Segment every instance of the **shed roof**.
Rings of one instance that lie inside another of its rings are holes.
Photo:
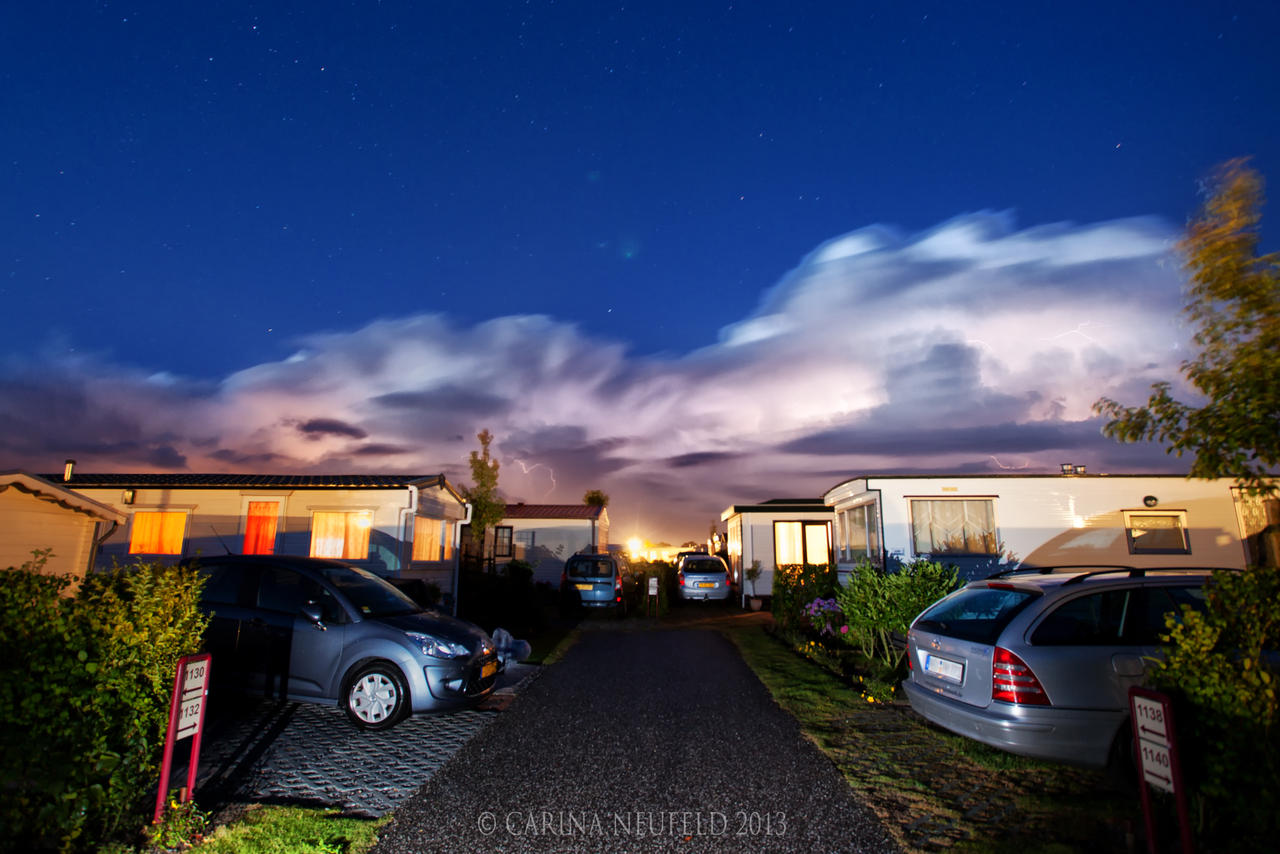
[[[0,472],[0,493],[12,487],[19,491],[69,510],[107,521],[122,523],[126,520],[126,516],[112,508],[90,499],[58,484],[45,477],[15,470]]]
[[[575,519],[592,520],[600,518],[603,514],[604,508],[598,506],[582,504],[528,504],[518,503],[506,505],[505,518],[534,519]]]

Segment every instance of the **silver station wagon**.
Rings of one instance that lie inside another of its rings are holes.
[[[269,696],[339,705],[356,726],[367,729],[389,729],[409,713],[469,706],[493,692],[500,667],[493,641],[480,627],[444,614],[425,610],[377,574],[336,561],[299,556],[229,556],[197,559],[192,566],[206,576],[200,607],[212,617],[204,638],[211,654],[214,684]]]
[[[1012,570],[968,585],[933,604],[917,617],[910,628],[907,643],[909,675],[902,685],[913,708],[927,719],[948,730],[1015,754],[1102,768],[1114,757],[1126,756],[1130,745],[1128,689],[1141,683],[1159,649],[1167,612],[1180,613],[1183,604],[1199,608],[1211,570],[1098,567],[1062,567]]]

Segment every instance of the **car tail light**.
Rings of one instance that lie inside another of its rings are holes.
[[[685,576],[682,570],[677,573],[677,582],[678,586],[683,587],[685,583]]]
[[[1015,653],[997,646],[994,651],[992,670],[992,700],[1028,705],[1051,705],[1039,680],[1028,666]]]
[[[728,572],[726,572],[726,577],[725,582],[726,588],[731,587],[731,574]]]
[[[620,603],[622,600],[623,589],[622,581],[620,576],[616,576],[614,588],[615,594],[615,601]]]

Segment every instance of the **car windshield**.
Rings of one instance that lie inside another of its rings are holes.
[[[949,637],[983,643],[994,643],[1008,623],[1039,594],[1032,591],[980,586],[965,589],[938,602],[920,615],[913,627]]]
[[[365,617],[385,617],[416,613],[422,610],[414,601],[380,577],[366,570],[354,567],[328,567],[320,570],[321,575],[339,591]]]
[[[567,573],[570,577],[579,578],[610,578],[613,573],[613,562],[606,559],[595,560],[591,559],[575,559],[568,562]]]

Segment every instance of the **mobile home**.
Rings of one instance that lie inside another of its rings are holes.
[[[1258,559],[1249,554],[1251,533],[1245,520],[1253,500],[1230,480],[1192,480],[1182,476],[1142,475],[1087,475],[1071,467],[1071,473],[1059,475],[1009,475],[863,476],[844,481],[827,492],[822,499],[834,514],[836,560],[843,571],[866,559],[886,568],[923,557],[958,566],[966,578],[977,578],[1017,563],[1040,566],[1093,564],[1129,566],[1242,567]]]

